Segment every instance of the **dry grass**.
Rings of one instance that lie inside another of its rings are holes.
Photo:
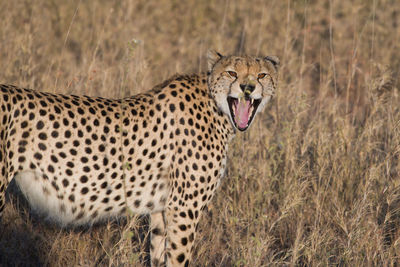
[[[205,71],[205,55],[208,48],[215,48],[225,53],[276,54],[281,58],[280,90],[274,101],[247,133],[238,135],[231,145],[227,175],[221,189],[213,200],[213,208],[204,213],[195,251],[194,266],[259,266],[282,265],[396,266],[400,259],[400,158],[400,109],[398,77],[400,66],[400,7],[396,0],[313,1],[246,1],[170,1],[166,0],[108,1],[15,0],[0,2],[0,82],[55,92],[120,97],[146,90],[176,72]],[[139,228],[133,219],[128,223],[112,223],[83,231],[65,231],[31,218],[24,205],[19,205],[20,198],[11,197],[0,228],[0,265],[101,266],[139,265],[144,255],[138,232],[130,230],[129,225]],[[132,234],[138,242],[130,243]]]

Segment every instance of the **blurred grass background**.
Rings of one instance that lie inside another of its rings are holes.
[[[46,91],[118,98],[147,90],[175,73],[206,71],[206,52],[210,47],[226,54],[278,55],[281,60],[279,90],[276,97],[263,114],[259,115],[250,130],[237,136],[230,147],[227,175],[210,208],[203,214],[195,249],[193,266],[397,266],[400,261],[400,189],[399,185],[400,121],[398,76],[400,68],[400,6],[397,0],[309,1],[247,0],[199,1],[151,0],[119,1],[3,0],[0,4],[0,82]],[[127,222],[114,222],[81,231],[62,230],[34,219],[20,197],[10,196],[0,228],[0,266],[140,266],[144,256],[143,240],[138,233],[142,225],[135,218]]]

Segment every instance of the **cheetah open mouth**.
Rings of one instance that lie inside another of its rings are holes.
[[[258,107],[261,102],[261,99],[254,99],[246,97],[239,98],[235,98],[228,96],[227,99],[232,119],[237,129],[241,131],[245,131],[251,123],[256,113]]]

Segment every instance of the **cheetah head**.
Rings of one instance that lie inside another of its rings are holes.
[[[243,131],[249,127],[257,113],[263,110],[264,106],[273,96],[275,92],[277,83],[277,76],[279,64],[279,59],[274,56],[260,57],[242,56],[244,57],[234,56],[224,56],[214,51],[208,52],[208,67],[209,71],[208,82],[211,94],[217,105],[230,119],[232,123],[238,130]]]

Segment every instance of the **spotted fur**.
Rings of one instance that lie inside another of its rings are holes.
[[[128,208],[137,214],[151,214],[151,257],[153,266],[188,266],[201,212],[211,199],[223,176],[225,168],[228,144],[237,129],[244,130],[249,126],[253,118],[273,96],[276,86],[278,60],[274,58],[224,56],[212,51],[209,56],[209,73],[197,75],[177,75],[148,92],[124,99],[114,100],[95,97],[52,94],[5,85],[0,85],[0,213],[3,209],[5,202],[4,194],[9,182],[14,178],[33,208],[63,226],[90,224],[103,219],[125,215]],[[247,122],[246,128],[238,127],[238,123],[243,126]],[[257,107],[249,105],[258,102]],[[248,113],[255,108],[254,113]]]

